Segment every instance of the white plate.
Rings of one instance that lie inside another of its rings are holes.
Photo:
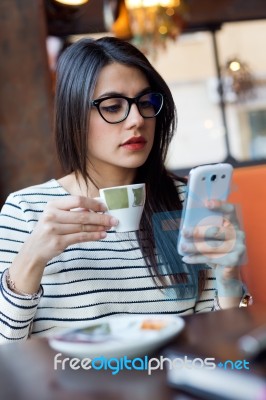
[[[129,358],[147,355],[161,346],[183,330],[185,323],[183,319],[179,317],[152,315],[133,315],[131,316],[119,316],[104,318],[88,323],[79,329],[72,330],[67,330],[49,339],[49,343],[52,348],[63,353],[81,358],[96,358],[102,356],[109,358],[114,357],[119,358],[125,356]],[[142,325],[147,324],[159,325],[159,329],[148,329]],[[109,333],[100,333],[107,329]],[[92,331],[92,336],[89,332]]]

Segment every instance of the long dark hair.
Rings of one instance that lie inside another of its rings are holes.
[[[166,286],[166,276],[170,277],[170,281],[173,286],[188,288],[188,274],[193,280],[192,286],[202,292],[206,275],[204,270],[199,271],[199,281],[197,268],[184,265],[176,251],[178,213],[182,208],[182,203],[177,192],[176,183],[177,179],[167,171],[164,165],[169,145],[177,126],[177,116],[175,104],[169,87],[161,76],[154,68],[145,56],[135,47],[129,43],[112,37],[104,37],[97,40],[89,39],[83,39],[73,44],[64,51],[59,60],[58,64],[55,103],[55,130],[57,150],[62,167],[67,174],[73,172],[82,176],[85,182],[89,182],[90,178],[87,168],[87,128],[91,105],[98,76],[104,66],[113,63],[118,63],[141,70],[146,77],[153,91],[162,93],[164,98],[164,105],[162,110],[156,118],[156,126],[153,147],[145,163],[138,170],[134,181],[146,183],[147,198],[138,235],[139,244],[151,275],[158,285]],[[169,223],[174,222],[175,229],[164,230],[160,228],[160,220],[155,217],[159,215]],[[167,271],[162,272],[160,265],[167,265]]]

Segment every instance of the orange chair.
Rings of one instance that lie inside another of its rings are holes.
[[[266,305],[266,164],[262,165],[252,166],[234,169],[232,191],[229,198],[230,201],[239,205],[240,213],[244,229],[246,234],[247,254],[247,259],[243,268],[243,277],[247,285],[249,290],[252,294],[255,303],[262,303]]]

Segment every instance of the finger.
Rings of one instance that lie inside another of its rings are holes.
[[[93,212],[89,211],[66,211],[55,209],[46,210],[42,218],[42,223],[52,223],[67,224],[90,225],[98,225],[107,227],[116,226],[119,221],[115,218],[110,215],[106,214]]]
[[[214,211],[218,211],[224,214],[225,217],[231,221],[231,223],[239,225],[238,224],[238,220],[235,205],[224,201],[212,199],[213,200],[206,200],[205,204],[207,208]]]
[[[226,254],[230,252],[234,249],[236,243],[235,240],[228,240],[224,241],[214,240],[207,240],[209,241],[191,242],[187,242],[182,244],[182,251],[188,254],[201,254],[205,255],[212,254]]]
[[[235,226],[230,223],[226,225],[221,226],[217,226],[207,225],[197,226],[193,228],[189,228],[183,229],[181,233],[184,237],[185,239],[202,240],[212,239],[219,240],[226,240],[235,238],[236,234],[237,231]]]
[[[99,232],[82,232],[65,235],[61,236],[62,243],[60,244],[62,248],[65,248],[74,244],[92,241],[97,241],[103,239],[108,235],[105,231],[101,231]]]
[[[219,257],[220,253],[225,255],[229,253],[237,250],[242,252],[246,249],[245,242],[245,235],[243,231],[237,230],[239,231],[234,231],[235,235],[231,238],[223,240],[199,239],[193,240],[193,238],[189,239],[185,239],[182,245],[182,251],[188,255],[193,254],[202,254],[203,256],[207,256],[212,255],[213,258],[216,253]]]
[[[89,210],[92,210],[96,212],[103,212],[107,210],[105,204],[95,199],[83,196],[73,196],[69,195],[71,196],[65,196],[65,197],[58,200],[53,200],[47,204],[47,208],[54,208],[64,210],[69,210],[77,208],[81,208]]]
[[[212,200],[207,200],[205,201],[205,205],[208,209],[216,211],[220,211],[224,213],[229,213],[233,212],[235,208],[233,204],[223,201],[215,199],[210,199]]]
[[[238,245],[232,252],[225,254],[214,253],[206,255],[207,254],[201,254],[187,255],[182,258],[182,259],[185,263],[192,264],[212,264],[224,266],[236,266],[240,265],[243,253],[245,250],[245,246]]]
[[[83,232],[96,232],[105,231],[111,228],[111,226],[92,225],[90,224],[80,224],[76,223],[78,224],[56,224],[54,227],[54,233],[58,235],[66,235]]]

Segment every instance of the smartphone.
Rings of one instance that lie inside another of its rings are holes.
[[[181,217],[180,226],[180,230],[178,239],[177,250],[180,255],[186,255],[182,248],[184,238],[181,234],[182,229],[187,228],[194,228],[198,226],[209,225],[218,226],[222,225],[223,215],[221,212],[209,210],[205,205],[205,201],[213,199],[217,200],[226,201],[230,191],[233,168],[229,163],[218,163],[199,166],[192,169],[189,174],[187,188],[187,192]]]

